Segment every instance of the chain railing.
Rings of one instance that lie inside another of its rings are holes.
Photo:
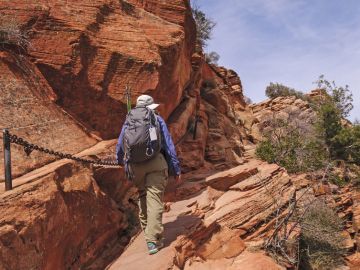
[[[4,152],[5,186],[5,190],[7,191],[12,189],[11,159],[11,143],[18,145],[23,147],[26,154],[28,156],[35,150],[46,154],[54,156],[59,159],[68,159],[87,164],[90,164],[100,166],[110,166],[121,167],[117,161],[97,160],[86,159],[67,153],[58,152],[51,149],[45,148],[36,144],[31,143],[24,139],[15,135],[10,133],[8,129],[3,129],[3,146]],[[196,113],[194,121],[188,128],[184,134],[175,144],[175,147],[182,143],[186,136],[191,132],[193,132],[193,139],[196,139],[196,133],[197,125],[199,118]]]
[[[79,157],[73,155],[68,153],[64,153],[56,151],[33,144],[22,138],[10,133],[7,129],[4,129],[3,132],[4,159],[5,173],[5,190],[12,190],[11,165],[11,153],[10,148],[12,143],[23,147],[26,154],[28,156],[35,150],[50,155],[54,156],[60,159],[68,159],[87,164],[102,166],[110,166],[121,167],[117,161],[95,160],[87,159]]]

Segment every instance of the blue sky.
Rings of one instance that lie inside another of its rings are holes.
[[[236,71],[239,75],[243,84],[245,95],[249,96],[255,103],[265,99],[265,88],[271,82],[278,82],[305,92],[315,88],[314,81],[323,73],[328,80],[334,80],[339,87],[348,84],[354,96],[354,107],[350,119],[360,118],[360,1],[355,0],[223,0],[195,0],[196,4],[211,18],[217,23],[212,37],[205,51],[216,51],[220,56],[219,64]]]

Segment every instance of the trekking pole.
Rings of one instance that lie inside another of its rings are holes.
[[[127,85],[126,84],[125,91],[126,99],[127,107],[127,111],[128,113],[131,109],[131,90],[129,86]]]
[[[9,133],[7,129],[4,129],[3,132],[3,141],[4,157],[4,161],[5,181],[5,190],[7,191],[12,189],[12,182],[11,167],[11,163],[10,140]]]
[[[196,138],[197,127],[198,119],[198,115],[196,114],[195,118],[194,127],[193,136],[193,140],[197,139]]]

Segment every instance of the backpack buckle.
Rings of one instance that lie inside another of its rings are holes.
[[[146,155],[149,157],[151,157],[153,155],[154,151],[151,147],[147,147],[146,151]],[[149,152],[150,149],[150,154]]]

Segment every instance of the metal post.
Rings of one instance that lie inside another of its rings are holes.
[[[4,156],[4,160],[5,180],[5,190],[7,191],[12,189],[12,185],[11,166],[11,159],[10,142],[9,133],[7,129],[4,129],[3,132],[3,142]]]

